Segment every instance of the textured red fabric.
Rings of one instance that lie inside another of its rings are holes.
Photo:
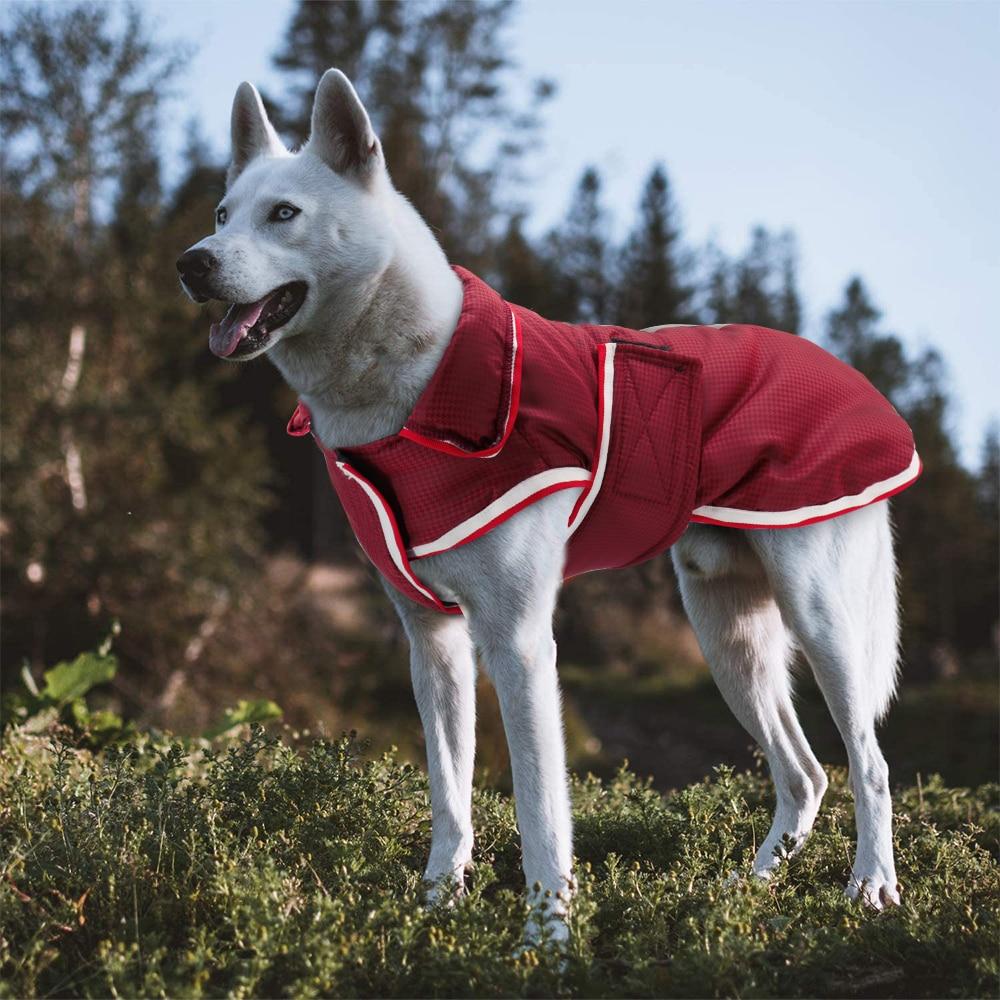
[[[885,494],[910,484],[899,480],[915,463],[912,434],[891,405],[857,372],[812,343],[791,335],[753,326],[669,327],[639,332],[618,327],[559,324],[506,301],[471,273],[456,267],[464,287],[464,303],[458,325],[439,366],[401,432],[363,446],[326,453],[331,478],[359,540],[371,560],[400,591],[423,605],[451,611],[419,582],[409,560],[469,542],[528,504],[557,489],[584,488],[578,506],[590,504],[568,544],[566,575],[628,565],[652,557],[673,543],[691,519],[724,524],[762,512],[774,527],[808,522],[804,515],[818,506],[817,520],[879,498],[864,492],[889,481]],[[603,479],[590,485],[601,449],[605,371],[613,372],[609,432]],[[291,434],[309,433],[308,414],[300,404],[288,428]]]
[[[760,327],[732,325],[717,328],[687,327],[658,330],[678,352],[696,354],[705,370],[702,459],[696,507],[706,505],[765,511],[782,511],[824,503],[855,494],[906,469],[915,454],[912,433],[894,408],[860,373],[805,338]]]

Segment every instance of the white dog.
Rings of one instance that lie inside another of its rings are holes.
[[[368,116],[346,76],[330,69],[318,83],[309,142],[294,155],[279,141],[254,87],[244,82],[234,98],[228,190],[216,213],[216,229],[177,261],[185,291],[199,303],[213,299],[236,303],[210,336],[213,351],[241,361],[266,353],[309,410],[314,436],[327,451],[361,445],[399,432],[437,368],[461,316],[463,287],[426,224],[391,182]],[[888,772],[874,728],[893,696],[897,669],[897,609],[894,562],[888,503],[877,502],[842,516],[801,527],[745,531],[692,523],[672,550],[683,600],[713,674],[730,708],[766,754],[776,789],[775,819],[753,862],[756,875],[767,878],[787,853],[801,847],[813,824],[828,782],[796,719],[788,671],[794,646],[807,657],[848,750],[859,843],[847,892],[877,908],[899,900],[893,853]],[[413,685],[426,737],[433,816],[432,844],[426,874],[432,897],[461,890],[473,843],[470,806],[474,748],[474,685],[477,651],[497,690],[509,745],[526,882],[543,890],[537,906],[555,939],[566,936],[564,916],[572,890],[571,819],[551,618],[562,581],[570,515],[581,492],[580,484],[545,496],[465,545],[415,561],[418,583],[460,606],[465,615],[441,614],[388,587],[411,643]]]

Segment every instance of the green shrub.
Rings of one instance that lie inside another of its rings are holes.
[[[58,723],[74,731],[82,742],[94,748],[129,738],[135,733],[135,726],[109,710],[91,710],[85,696],[95,687],[101,686],[114,678],[118,669],[118,660],[111,652],[113,637],[120,632],[117,622],[112,631],[96,651],[83,652],[71,661],[60,662],[44,672],[42,687],[37,685],[27,663],[21,670],[22,687],[4,694],[2,725],[20,724],[26,732],[41,732]]]
[[[511,801],[493,791],[476,791],[476,861],[467,897],[451,908],[423,910],[421,876],[429,844],[429,808],[425,777],[391,756],[366,761],[356,740],[282,741],[255,726],[225,749],[141,733],[97,752],[69,744],[79,736],[67,729],[62,737],[8,728],[0,771],[0,990],[3,996],[565,995],[598,996],[982,996],[997,992],[998,893],[996,787],[951,790],[935,780],[896,795],[898,860],[906,904],[883,914],[868,913],[842,896],[853,846],[852,810],[843,775],[836,771],[816,831],[802,855],[769,884],[725,882],[730,871],[746,871],[757,839],[767,830],[771,791],[766,777],[721,771],[710,780],[665,797],[626,771],[607,783],[591,778],[574,782],[578,893],[572,914],[573,938],[566,961],[536,950],[516,956],[525,914],[518,838]]]

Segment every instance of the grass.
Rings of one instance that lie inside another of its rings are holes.
[[[352,738],[306,741],[246,727],[224,750],[206,740],[180,741],[161,734],[129,733],[121,745],[82,750],[69,731],[55,727],[39,733],[7,729],[0,769],[0,996],[997,996],[1000,877],[997,861],[997,787],[948,788],[937,778],[895,794],[897,858],[905,905],[882,914],[867,911],[843,897],[855,832],[844,772],[835,769],[820,821],[804,852],[770,883],[725,884],[728,873],[745,870],[769,822],[771,783],[761,774],[718,771],[711,779],[664,797],[626,771],[607,782],[589,778],[573,782],[579,894],[572,909],[572,942],[564,962],[542,950],[517,953],[524,916],[519,845],[512,802],[497,791],[477,789],[474,808],[477,843],[467,896],[454,908],[423,909],[420,878],[429,843],[429,809],[424,774],[390,755],[369,760]]]

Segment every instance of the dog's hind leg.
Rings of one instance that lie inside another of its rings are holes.
[[[430,855],[424,878],[429,883],[428,902],[433,903],[464,889],[464,871],[471,859],[473,840],[471,802],[475,739],[475,655],[465,619],[421,608],[387,584],[387,592],[396,606],[410,642],[413,691],[423,725],[431,795],[432,831]]]
[[[672,556],[678,574],[684,605],[721,693],[738,720],[761,747],[767,759],[776,790],[777,803],[772,825],[756,854],[753,873],[767,879],[784,857],[799,850],[811,829],[828,782],[802,731],[791,701],[789,674],[790,640],[762,566],[739,531],[692,525],[673,549]]]
[[[892,809],[887,766],[876,739],[875,721],[884,714],[894,692],[897,666],[898,620],[892,539],[887,503],[879,503],[832,520],[801,528],[748,533],[773,586],[782,614],[802,646],[846,746],[854,795],[858,839],[857,852],[847,893],[876,907],[899,902],[892,843]]]

